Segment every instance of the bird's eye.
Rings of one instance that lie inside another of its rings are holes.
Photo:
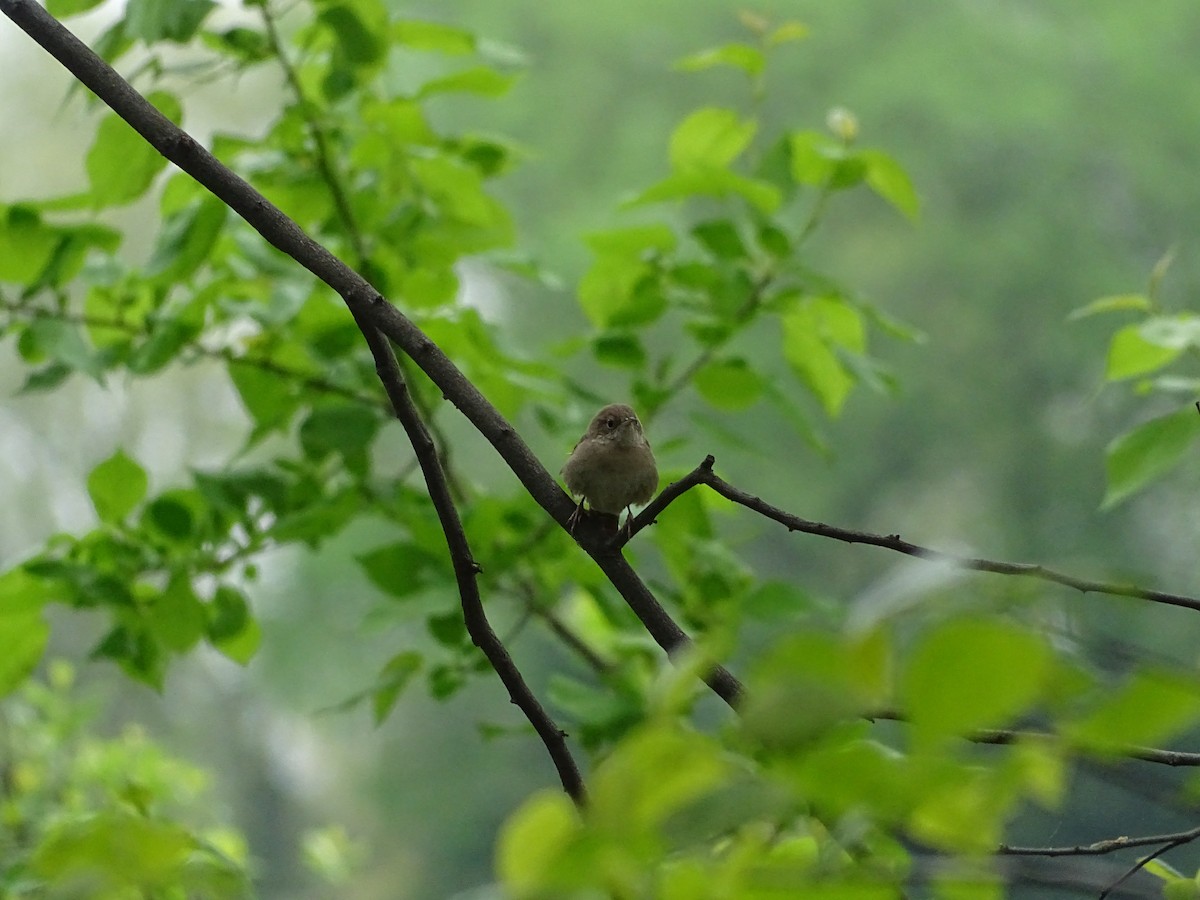
[[[617,424],[617,419],[610,417],[605,420],[605,424],[607,428],[611,430],[615,428]]]

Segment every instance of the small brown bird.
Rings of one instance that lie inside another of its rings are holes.
[[[569,491],[581,499],[569,522],[572,530],[582,512],[585,499],[591,510],[616,516],[633,504],[644,504],[652,498],[658,486],[658,475],[653,453],[634,410],[625,404],[609,404],[599,411],[563,466],[562,473]]]

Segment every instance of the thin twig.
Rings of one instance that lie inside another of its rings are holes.
[[[1160,844],[1167,845],[1166,850],[1200,838],[1200,826],[1186,831],[1137,837],[1121,836],[1095,842],[1087,845],[1065,846],[1035,847],[1000,845],[997,851],[1000,855],[1046,856],[1082,856],[1103,855],[1126,849]]]
[[[702,483],[730,500],[783,525],[790,531],[797,531],[851,543],[876,546],[918,558],[947,564],[961,569],[1032,578],[1072,588],[1083,593],[1097,593],[1135,598],[1200,611],[1200,599],[1190,596],[1143,588],[1137,585],[1080,578],[1038,564],[1003,562],[977,557],[962,556],[928,548],[902,539],[898,534],[883,535],[844,528],[807,520],[789,513],[729,484],[713,472],[714,457],[709,455],[688,475],[664,489],[634,520],[627,536],[631,536],[651,523],[677,496]],[[619,548],[629,537],[621,536],[614,546]]]
[[[1194,829],[1193,832],[1182,834],[1160,847],[1152,853],[1140,859],[1123,874],[1104,889],[1098,896],[1098,900],[1105,900],[1114,891],[1135,874],[1149,863],[1172,849],[1195,840],[1200,834],[1200,829]]]

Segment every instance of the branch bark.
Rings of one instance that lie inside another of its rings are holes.
[[[674,499],[697,485],[705,485],[730,500],[783,525],[790,531],[806,533],[854,544],[872,545],[925,560],[947,564],[961,569],[1032,578],[1072,588],[1082,593],[1099,593],[1133,598],[1200,611],[1200,598],[1144,588],[1137,585],[1080,578],[1037,564],[1006,562],[947,553],[904,540],[897,534],[883,535],[844,528],[801,518],[731,485],[713,472],[714,456],[708,455],[694,470],[662,491],[634,520],[626,536],[621,536],[614,546],[619,548],[629,537],[651,524]]]
[[[370,322],[359,320],[358,324],[366,339],[376,363],[376,370],[392,404],[395,414],[405,429],[425,478],[428,490],[445,536],[460,596],[466,628],[476,646],[481,649],[507,689],[511,700],[522,712],[540,737],[557,770],[564,790],[579,807],[585,805],[586,793],[582,777],[566,743],[566,734],[558,727],[530,689],[502,642],[488,621],[480,595],[477,577],[482,568],[474,559],[433,439],[411,397],[395,355],[386,338]]]

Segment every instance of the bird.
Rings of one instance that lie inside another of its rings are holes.
[[[578,506],[567,523],[572,534],[586,502],[591,510],[618,517],[633,504],[646,504],[654,495],[658,486],[658,472],[652,451],[636,413],[630,406],[623,404],[610,404],[603,407],[592,419],[585,433],[575,446],[562,468],[561,473],[571,494],[580,498]],[[631,510],[625,527],[632,523]]]

